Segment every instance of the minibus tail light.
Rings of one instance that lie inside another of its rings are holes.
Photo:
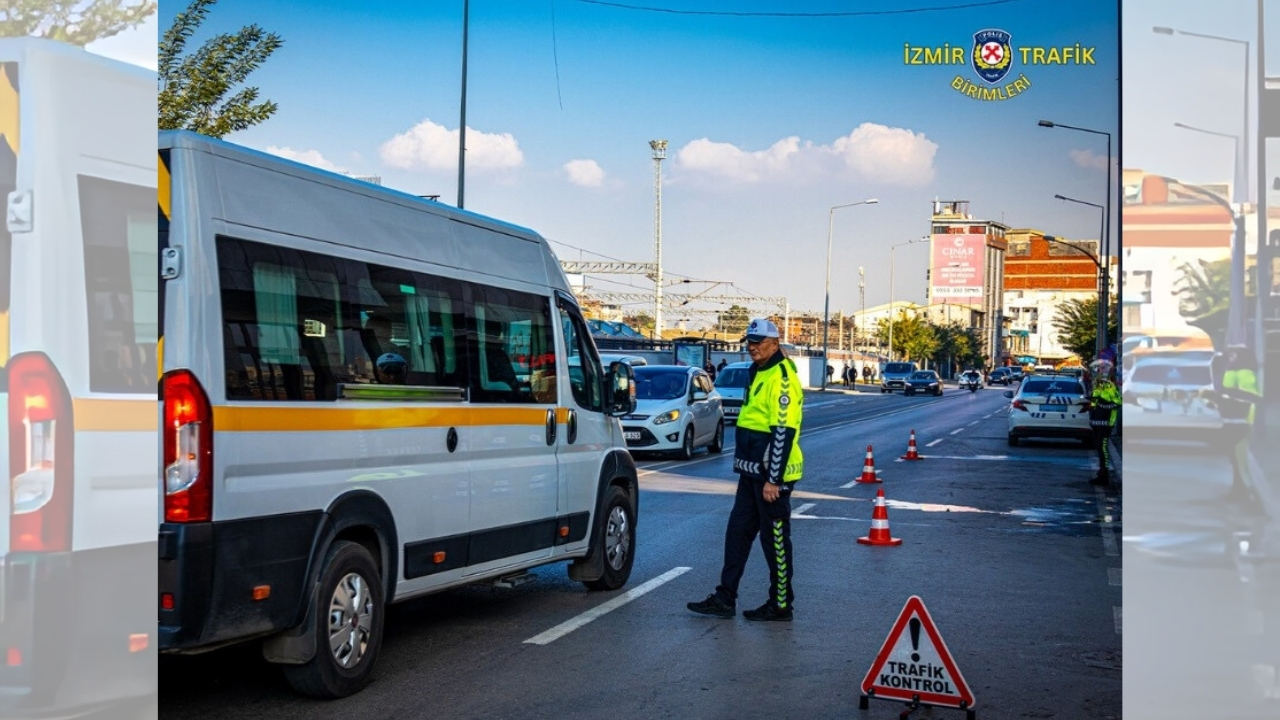
[[[8,366],[9,386],[8,407],[10,475],[10,550],[18,552],[64,552],[70,550],[72,532],[74,429],[70,396],[61,376],[48,357],[42,353],[25,353],[13,357]]]
[[[166,374],[163,379],[164,415],[163,438],[165,521],[178,523],[210,521],[212,516],[212,443],[213,433],[211,408],[207,396],[194,376],[188,371],[182,370]]]

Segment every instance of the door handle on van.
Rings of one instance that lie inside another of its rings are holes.
[[[546,441],[548,445],[552,445],[555,443],[556,435],[556,424],[555,409],[547,409],[546,430]]]
[[[568,419],[567,442],[572,445],[576,440],[577,430],[577,415],[576,410],[570,409],[568,412]]]

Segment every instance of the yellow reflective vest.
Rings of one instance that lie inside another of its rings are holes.
[[[803,392],[794,363],[779,352],[762,368],[754,369],[754,375],[744,395],[744,402],[737,421],[734,466],[736,472],[777,484],[798,481],[803,474],[803,457],[798,441],[802,418]]]
[[[1256,374],[1251,370],[1246,368],[1227,370],[1223,378],[1223,388],[1229,390],[1237,390],[1251,397],[1247,418],[1248,423],[1253,423],[1255,419],[1257,399],[1261,397]]]

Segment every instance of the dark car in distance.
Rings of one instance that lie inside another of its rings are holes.
[[[942,383],[935,371],[931,370],[919,370],[914,372],[907,378],[903,393],[909,396],[918,393],[924,393],[939,396],[943,395]]]

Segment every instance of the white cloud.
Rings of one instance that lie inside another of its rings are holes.
[[[1069,153],[1072,160],[1081,167],[1103,169],[1107,168],[1107,161],[1106,157],[1099,154],[1092,150],[1073,150]]]
[[[433,170],[455,170],[458,165],[459,132],[425,119],[407,132],[395,136],[380,147],[382,161],[392,167],[407,169],[422,168]],[[523,155],[515,138],[509,133],[497,134],[483,133],[468,127],[466,135],[466,166],[467,170],[502,169],[519,167],[523,162]]]
[[[924,136],[903,128],[894,128],[872,123],[864,123],[847,136],[838,138],[831,147],[831,152],[842,158],[846,166],[858,172],[866,178],[887,184],[911,186],[923,185],[932,181],[935,173],[932,163],[939,146]]]
[[[604,170],[593,160],[572,160],[564,165],[563,169],[572,183],[585,187],[600,187],[603,183],[605,175]]]
[[[695,140],[687,144],[678,151],[677,162],[681,168],[744,182],[756,182],[768,176],[775,176],[786,171],[790,162],[800,150],[800,140],[793,136],[778,141],[767,150],[746,152],[729,143],[714,142],[706,138]]]
[[[846,174],[851,170],[863,180],[882,184],[916,186],[928,184],[934,176],[933,162],[938,146],[923,135],[901,128],[894,128],[865,122],[848,135],[839,138],[829,145],[817,145],[793,136],[778,141],[766,150],[746,151],[728,143],[717,142],[704,138],[689,142],[677,152],[678,168],[694,173],[747,183],[784,180],[793,176],[810,180]]]
[[[333,163],[323,157],[319,151],[313,150],[296,150],[286,147],[268,146],[265,151],[272,154],[329,171],[339,172],[343,171]]]

